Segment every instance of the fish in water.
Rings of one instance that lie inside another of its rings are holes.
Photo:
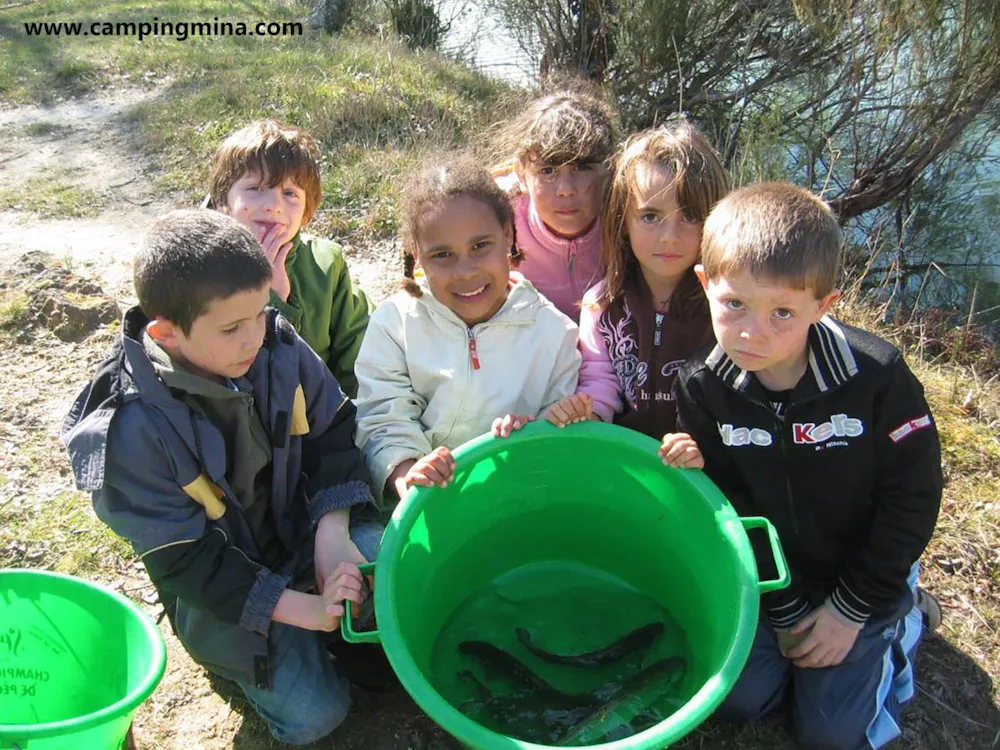
[[[550,695],[558,695],[565,696],[565,694],[555,688],[503,648],[481,641],[470,640],[460,643],[458,649],[461,654],[474,657],[483,664],[485,668],[497,675],[509,680],[516,687]]]
[[[508,695],[493,695],[471,670],[462,670],[456,675],[474,685],[477,698],[461,704],[458,709],[464,715],[480,724],[507,735],[513,735],[527,741],[548,744],[556,741],[569,730],[594,713],[600,704],[586,696],[573,696],[557,691],[547,695],[524,688]]]
[[[597,744],[618,728],[629,725],[637,717],[645,712],[681,681],[686,671],[686,660],[677,657],[658,661],[626,680],[607,702],[574,727],[558,742],[558,746],[573,746]]]
[[[550,663],[567,666],[593,667],[611,664],[619,661],[639,649],[647,648],[666,629],[662,623],[651,623],[634,630],[608,646],[592,651],[573,655],[567,654],[557,654],[546,650],[532,643],[531,632],[521,626],[515,630],[518,640],[533,654],[541,659]]]

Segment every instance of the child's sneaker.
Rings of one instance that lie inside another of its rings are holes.
[[[936,598],[921,587],[917,587],[915,606],[923,613],[923,620],[925,629],[932,632],[936,631],[942,622],[942,610],[940,605]]]

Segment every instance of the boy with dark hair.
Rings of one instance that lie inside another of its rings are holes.
[[[322,197],[318,163],[320,154],[315,140],[302,130],[263,119],[230,134],[215,153],[210,177],[208,205],[230,215],[246,226],[261,244],[272,267],[270,305],[279,311],[328,366],[342,388],[352,399],[358,394],[354,365],[368,322],[371,307],[364,293],[352,285],[341,247],[334,242],[302,233],[319,207]]]
[[[280,741],[304,745],[328,734],[344,719],[349,705],[348,684],[326,653],[325,632],[337,629],[347,599],[360,605],[368,594],[358,565],[374,558],[381,536],[364,461],[354,444],[355,410],[321,360],[268,304],[272,270],[263,250],[247,229],[217,211],[172,211],[154,223],[135,262],[135,286],[140,305],[127,311],[111,355],[72,406],[62,431],[79,489],[90,490],[98,517],[134,545],[160,595],[177,636],[195,661],[217,674],[237,682]]]
[[[707,294],[718,346],[687,362],[676,380],[678,427],[698,441],[708,473],[741,515],[765,515],[776,525],[792,575],[790,588],[763,596],[760,623],[745,670],[719,712],[735,720],[753,720],[775,710],[790,692],[796,734],[809,748],[877,748],[899,736],[899,708],[914,695],[913,659],[927,613],[933,626],[941,613],[932,597],[916,588],[917,562],[935,527],[942,486],[939,441],[922,388],[895,347],[875,336],[826,315],[838,297],[841,229],[827,205],[804,189],[785,184],[761,184],[735,191],[717,205],[705,222],[698,276]],[[755,546],[762,579],[775,576],[770,554]]]

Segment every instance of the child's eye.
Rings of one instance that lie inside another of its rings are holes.
[[[577,162],[573,164],[576,171],[590,171],[593,169],[593,165],[589,163],[583,162]]]
[[[645,213],[640,217],[640,221],[644,223],[657,223],[659,218],[656,213],[648,212],[650,213]]]
[[[232,335],[239,329],[239,325],[238,325],[231,328],[223,329],[222,331],[224,335]]]
[[[740,300],[730,299],[732,300],[727,300],[723,303],[728,309],[735,310],[741,310],[744,308],[744,304]]]
[[[472,247],[473,250],[481,250],[486,248],[490,246],[491,242],[488,240],[482,240],[475,243]]]
[[[553,176],[556,172],[556,168],[552,166],[544,166],[538,169],[538,174],[544,176]]]
[[[775,310],[774,315],[780,320],[791,320],[794,316],[794,312],[786,308],[780,308]]]
[[[284,192],[285,196],[291,198],[298,198],[298,192],[292,189],[286,189]]]
[[[430,255],[431,260],[443,260],[451,257],[452,254],[448,251],[438,251]]]

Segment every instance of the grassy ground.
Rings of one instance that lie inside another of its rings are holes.
[[[400,173],[424,151],[464,143],[517,98],[510,91],[432,55],[412,53],[390,41],[354,37],[158,39],[26,38],[22,21],[131,20],[293,20],[304,16],[305,2],[111,2],[51,0],[5,10],[0,18],[0,105],[16,107],[111,89],[143,87],[156,93],[133,110],[131,147],[153,163],[149,175],[160,192],[190,204],[202,193],[211,151],[227,131],[264,115],[300,124],[317,136],[323,151],[324,202],[318,224],[323,231],[370,244],[392,232],[392,196]],[[947,487],[939,526],[924,559],[924,580],[946,606],[945,626],[921,649],[920,693],[905,717],[903,747],[926,750],[1000,747],[1000,553],[1000,386],[975,369],[922,360],[920,336],[910,340],[911,361],[926,386],[942,436]],[[99,580],[134,597],[151,615],[160,612],[141,567],[125,545],[94,519],[87,496],[74,491],[56,431],[74,391],[88,378],[110,343],[112,332],[105,328],[79,344],[65,344],[29,321],[29,303],[15,271],[0,272],[0,565],[55,569]],[[170,666],[161,688],[137,716],[137,736],[142,748],[269,748],[275,745],[237,692],[206,679],[168,634]],[[360,696],[351,722],[319,747],[334,750],[392,750],[450,747],[400,690],[385,697]],[[0,191],[0,213],[26,202],[42,216],[74,216],[73,211],[99,210],[104,194],[95,186],[83,194],[71,174],[55,172],[16,191]],[[686,748],[791,748],[782,716],[761,725],[737,730],[709,721],[680,745]],[[61,127],[46,122],[44,112],[24,129],[28,136],[59,139]],[[849,307],[847,314],[865,318],[865,311]],[[384,275],[396,273],[388,258]]]
[[[400,174],[424,152],[462,144],[517,97],[506,88],[432,54],[413,53],[395,42],[356,36],[328,36],[306,30],[304,36],[255,37],[220,36],[190,37],[182,42],[171,38],[27,36],[23,23],[40,21],[179,21],[301,21],[310,2],[171,2],[50,0],[8,10],[0,19],[0,100],[13,104],[30,104],[103,90],[110,86],[164,86],[162,95],[136,109],[133,116],[140,146],[159,168],[157,182],[164,191],[187,193],[192,198],[202,193],[212,152],[225,135],[250,120],[267,117],[300,125],[317,138],[324,153],[323,176],[325,199],[321,228],[330,232],[388,233],[393,227],[391,191]]]

